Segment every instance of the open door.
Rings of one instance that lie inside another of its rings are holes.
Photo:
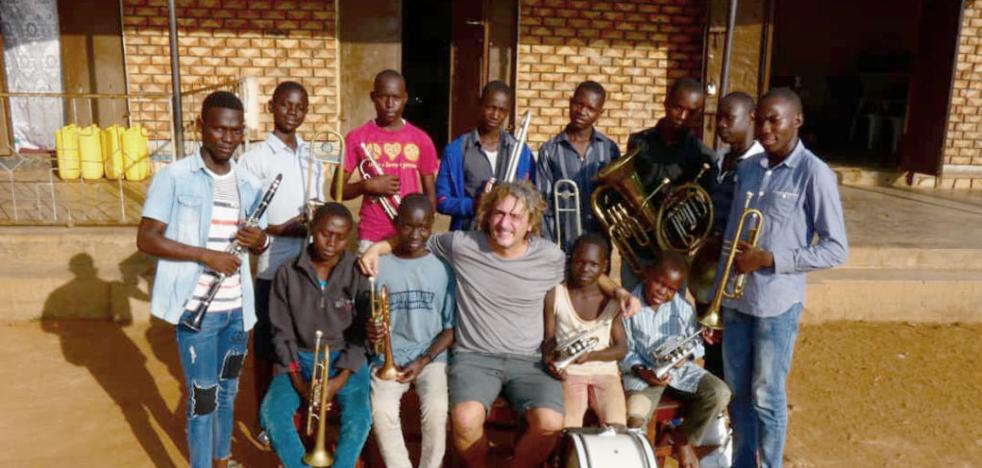
[[[703,140],[712,148],[716,143],[715,119],[719,100],[725,94],[737,91],[744,92],[755,98],[767,90],[769,73],[771,25],[773,16],[773,0],[710,0],[705,39],[703,81],[706,92],[706,101],[704,109]],[[733,28],[729,70],[726,82],[726,89],[722,90],[725,46],[728,27],[728,13],[731,2],[738,2]]]
[[[901,168],[906,171],[940,176],[941,172],[951,96],[964,4],[964,0],[937,0],[925,3],[920,15],[919,42],[908,97],[908,107],[906,127],[899,150]]]
[[[517,25],[518,19],[517,2],[502,0],[460,0],[452,2],[450,64],[450,101],[448,139],[452,139],[471,129],[476,125],[479,108],[479,94],[485,83],[494,80],[503,80],[514,88],[517,41]]]
[[[485,20],[485,2],[478,0],[454,1],[452,9],[451,48],[450,119],[448,141],[475,126],[479,105],[476,98],[487,81],[489,24]]]

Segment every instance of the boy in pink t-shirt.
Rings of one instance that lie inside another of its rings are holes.
[[[383,240],[396,234],[394,222],[388,218],[379,201],[379,197],[388,197],[397,193],[401,198],[412,193],[423,193],[435,207],[435,177],[438,167],[437,155],[433,142],[425,132],[402,119],[402,115],[407,99],[405,81],[401,74],[392,70],[384,70],[375,77],[371,96],[376,112],[376,118],[349,132],[345,140],[346,152],[344,166],[344,201],[364,195],[359,214],[359,252],[375,242]],[[351,175],[366,156],[362,145],[370,151],[383,170],[383,175],[348,184]]]

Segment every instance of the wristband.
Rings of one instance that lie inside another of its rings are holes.
[[[300,367],[298,362],[294,361],[289,364],[288,369],[289,373],[291,373],[295,374],[300,372]]]

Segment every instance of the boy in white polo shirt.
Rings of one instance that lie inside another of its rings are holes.
[[[268,111],[273,114],[274,128],[265,141],[255,146],[240,158],[240,165],[259,179],[266,188],[279,173],[283,176],[282,182],[266,213],[269,224],[266,231],[271,241],[270,248],[259,257],[255,292],[257,321],[253,342],[253,354],[255,361],[255,391],[258,409],[272,378],[273,353],[271,331],[268,315],[269,292],[275,272],[282,263],[300,254],[307,233],[304,221],[304,206],[309,199],[323,200],[323,166],[311,162],[309,145],[295,132],[304,121],[308,108],[308,93],[302,85],[294,81],[285,81],[278,84],[268,105]],[[312,182],[308,188],[308,173],[313,170]],[[260,441],[266,442],[265,434],[259,434]]]

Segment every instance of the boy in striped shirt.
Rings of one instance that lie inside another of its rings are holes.
[[[259,205],[262,195],[260,182],[246,171],[238,170],[231,156],[242,141],[244,126],[242,103],[233,93],[218,91],[205,98],[199,120],[202,142],[199,153],[174,162],[156,174],[148,191],[138,232],[137,245],[142,252],[159,258],[151,299],[151,314],[175,325],[192,315],[218,273],[227,275],[220,290],[208,308],[197,332],[178,325],[176,334],[188,395],[187,433],[191,468],[213,467],[225,468],[229,465],[234,402],[238,387],[238,379],[246,353],[249,331],[256,321],[248,255],[227,254],[226,250],[233,240],[257,255],[268,246],[268,238],[260,227],[241,226],[240,222]]]

